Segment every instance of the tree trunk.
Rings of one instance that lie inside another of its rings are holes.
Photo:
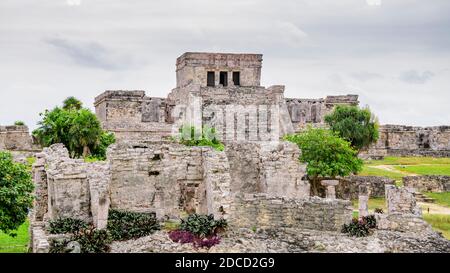
[[[83,157],[89,157],[87,156],[91,155],[91,153],[89,147],[85,145],[83,148]]]

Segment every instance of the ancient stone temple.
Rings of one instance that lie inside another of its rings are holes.
[[[233,230],[248,229],[255,227],[272,230],[276,233],[310,237],[325,232],[336,237],[332,242],[349,242],[340,232],[342,225],[351,221],[353,209],[350,201],[338,198],[343,195],[352,196],[359,193],[335,188],[339,182],[327,183],[327,198],[310,197],[310,183],[306,180],[306,165],[298,161],[301,151],[295,144],[280,140],[284,135],[298,131],[308,124],[322,126],[325,115],[337,105],[358,105],[358,95],[332,96],[317,100],[289,99],[284,97],[285,86],[277,85],[267,87],[261,86],[262,54],[185,53],[176,60],[177,85],[166,98],[150,97],[143,91],[106,91],[95,98],[96,113],[104,129],[115,133],[117,142],[108,148],[106,161],[90,163],[70,158],[67,149],[61,144],[52,145],[38,154],[33,169],[37,197],[31,219],[32,248],[34,252],[47,252],[49,238],[45,228],[49,220],[65,217],[82,219],[100,229],[107,227],[109,209],[155,213],[158,219],[177,219],[184,213],[212,214],[217,218],[226,218]],[[215,128],[217,137],[225,143],[223,151],[203,146],[185,146],[173,138],[185,124],[190,126]],[[388,188],[390,212],[402,215],[406,212],[410,217],[382,218],[387,229],[401,221],[411,219],[420,224],[415,231],[428,229],[427,224],[409,211],[396,209],[406,207],[414,202],[408,194],[395,188]],[[380,252],[397,247],[387,245],[390,241],[382,236],[374,243]],[[384,192],[384,182],[372,190],[374,196]],[[313,245],[292,248],[296,251],[315,249]],[[370,251],[367,244],[360,244],[362,251]],[[309,241],[296,237],[292,242]],[[357,182],[361,185],[369,180]]]

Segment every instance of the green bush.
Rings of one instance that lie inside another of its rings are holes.
[[[16,121],[15,120],[14,125],[19,126],[24,126],[25,124],[25,122],[21,121]]]
[[[341,231],[343,233],[349,234],[350,236],[357,237],[365,237],[369,235],[370,235],[372,229],[373,229],[377,228],[377,224],[376,219],[374,215],[369,215],[365,217],[361,217],[361,219],[353,218],[351,223],[347,224],[344,224]]]
[[[224,146],[217,137],[216,132],[214,128],[210,128],[204,127],[201,130],[196,128],[193,126],[184,126],[178,130],[180,134],[178,137],[180,143],[187,146],[209,146],[219,151],[224,151]]]
[[[70,97],[64,101],[63,107],[55,107],[52,111],[46,110],[41,114],[42,120],[38,122],[39,127],[33,131],[33,135],[42,146],[47,147],[53,144],[60,143],[64,144],[69,151],[70,156],[74,158],[93,156],[103,160],[106,155],[106,148],[115,141],[114,137],[115,136],[102,130],[100,122],[92,111],[86,108],[82,108],[82,103],[74,98]]]
[[[20,225],[25,222],[29,210],[32,206],[33,200],[33,194],[32,194],[34,187],[30,173],[26,165],[14,162],[11,153],[7,152],[0,152],[0,231],[13,236],[17,235],[13,231],[18,229]]]
[[[228,225],[226,219],[215,220],[213,215],[207,215],[191,214],[185,219],[181,219],[180,230],[188,231],[197,236],[203,238],[214,235],[218,233],[218,231],[226,229]]]
[[[54,239],[50,241],[50,253],[67,253],[67,245],[71,242],[75,241],[79,243],[81,248],[81,253],[104,253],[108,252],[110,248],[109,245],[112,242],[111,237],[107,230],[98,230],[92,227],[83,228],[75,232],[69,238],[61,239]]]
[[[378,127],[378,123],[375,117],[368,108],[361,109],[356,106],[346,106],[340,105],[335,108],[333,112],[325,116],[325,122],[329,125],[331,130],[338,134],[342,138],[350,142],[355,149],[360,150],[367,147],[378,140],[379,136]]]
[[[81,253],[104,253],[108,252],[110,248],[109,245],[112,242],[111,237],[107,230],[98,230],[93,228],[84,229],[76,232],[70,241],[77,241],[81,246]]]
[[[49,223],[48,232],[51,234],[59,234],[74,233],[80,231],[80,230],[88,228],[88,224],[85,222],[81,220],[72,218],[61,218],[54,220],[50,220]]]
[[[154,213],[144,213],[128,212],[116,210],[110,210],[109,212],[108,223],[107,228],[113,240],[127,240],[134,239],[146,236],[151,234],[155,231],[160,229],[160,226],[158,222]]]

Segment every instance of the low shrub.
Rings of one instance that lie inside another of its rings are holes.
[[[154,213],[141,213],[121,211],[113,209],[109,211],[108,223],[107,228],[110,233],[113,240],[120,240],[118,241],[134,239],[146,236],[151,234],[155,231],[160,229],[160,226],[158,222]]]
[[[365,237],[369,235],[370,233],[369,229],[366,224],[362,221],[357,219],[358,218],[354,218],[351,223],[347,224],[344,224],[342,228],[342,233],[345,233],[355,237]]]
[[[195,238],[195,235],[188,231],[178,230],[174,230],[176,231],[171,231],[169,234],[169,238],[174,242],[184,244],[189,243],[193,243]]]
[[[78,219],[70,218],[60,218],[58,219],[49,221],[49,225],[48,232],[51,234],[59,234],[74,233],[80,231],[80,230],[88,228],[88,224],[82,220]]]
[[[361,219],[369,229],[373,229],[377,228],[377,224],[376,220],[375,215],[369,215],[365,217],[361,217],[363,218]]]
[[[92,228],[87,228],[76,232],[70,241],[77,241],[81,246],[81,253],[104,253],[108,252],[110,248],[109,245],[112,241],[111,237],[107,230],[99,230]]]
[[[193,126],[184,126],[179,129],[180,136],[179,134],[178,138],[180,143],[187,146],[209,146],[213,148],[218,151],[224,151],[224,145],[218,138],[216,134],[215,128],[210,128],[204,127],[201,129],[196,128]]]
[[[81,253],[104,253],[108,252],[110,248],[109,245],[112,241],[110,236],[107,230],[98,230],[92,227],[89,227],[75,232],[70,238],[62,239],[54,239],[50,241],[50,253],[67,253],[67,246],[70,242],[75,241],[79,243],[81,247]]]
[[[377,226],[376,219],[374,215],[369,215],[365,217],[361,217],[361,219],[353,218],[351,223],[347,224],[344,224],[341,231],[343,233],[349,234],[350,236],[359,237],[365,237],[369,235],[370,235],[372,229],[375,229]]]
[[[214,235],[226,229],[228,225],[226,219],[215,220],[213,215],[207,215],[191,214],[185,219],[181,219],[180,230],[188,231],[199,237],[204,238],[209,236]]]

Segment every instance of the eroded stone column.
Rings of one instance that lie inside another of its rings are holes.
[[[370,193],[370,189],[368,185],[363,184],[359,186],[359,198],[358,196],[359,202],[359,217],[365,217],[369,215],[368,204]]]
[[[321,181],[321,184],[326,187],[326,198],[329,199],[336,199],[336,192],[335,188],[339,183],[339,181],[337,180],[325,180]]]

